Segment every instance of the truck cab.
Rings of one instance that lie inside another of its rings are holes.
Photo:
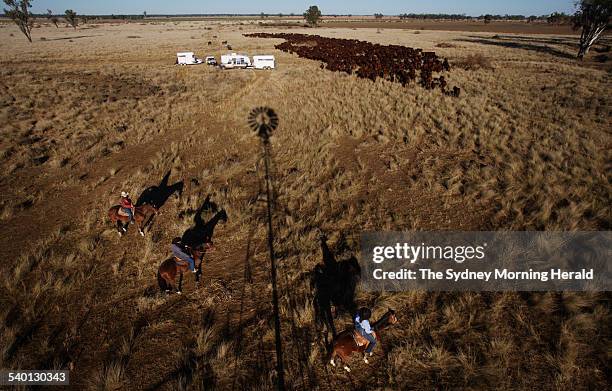
[[[207,56],[205,59],[206,64],[209,65],[217,65],[217,62],[214,56]]]

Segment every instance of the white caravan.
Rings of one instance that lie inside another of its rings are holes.
[[[255,69],[274,69],[275,67],[275,57],[272,55],[259,55],[257,56],[253,56],[253,65]]]
[[[176,64],[181,65],[191,65],[200,64],[203,62],[202,60],[197,58],[193,52],[178,52],[177,55],[177,59]]]
[[[229,54],[221,56],[221,62],[220,67],[225,69],[240,68],[246,68],[251,66],[251,62],[248,56],[240,54],[234,53]]]

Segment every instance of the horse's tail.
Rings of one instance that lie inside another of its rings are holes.
[[[115,223],[117,220],[117,213],[118,209],[115,205],[108,210],[108,216],[112,223]]]
[[[162,293],[166,292],[168,289],[169,288],[167,283],[163,277],[162,277],[160,272],[158,269],[157,278],[158,284]]]

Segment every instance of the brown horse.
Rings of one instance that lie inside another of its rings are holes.
[[[153,216],[158,213],[158,209],[151,205],[147,204],[135,207],[134,219],[140,234],[144,237],[144,229],[151,223]],[[129,222],[129,217],[119,214],[121,207],[118,205],[111,207],[108,211],[108,215],[112,223],[117,226],[117,230],[121,236],[127,231],[127,226]]]
[[[335,359],[337,356],[344,364],[344,368],[347,372],[351,372],[347,363],[350,356],[355,352],[363,353],[368,348],[366,344],[359,346],[355,341],[353,334],[355,331],[353,327],[339,334],[332,343],[332,349],[329,358],[330,365],[336,366]],[[372,329],[375,333],[376,340],[380,342],[380,332],[389,326],[397,323],[397,318],[394,310],[389,309],[387,313],[382,316],[379,320],[372,324]],[[364,355],[364,362],[368,363],[367,359]]]
[[[188,271],[188,262],[173,257],[162,262],[162,263],[159,267],[157,275],[158,284],[162,293],[170,293],[171,291],[175,291],[180,294],[182,291],[182,286],[183,274]],[[207,250],[211,251],[215,250],[212,244],[212,241],[208,241],[199,248],[190,250],[191,255],[195,262],[196,271],[195,275],[196,279],[196,285],[198,287],[202,269],[203,256]],[[179,281],[177,287],[176,278],[179,274]]]

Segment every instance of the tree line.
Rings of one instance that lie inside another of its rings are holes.
[[[477,20],[481,21],[486,20],[515,21],[522,21],[535,22],[535,21],[552,23],[557,24],[570,24],[572,21],[572,16],[564,13],[554,12],[555,13],[544,15],[532,15],[528,16],[520,14],[507,14],[503,15],[485,14],[478,16],[471,16],[464,14],[428,14],[406,13],[400,14],[399,17],[402,20],[412,19],[427,20]],[[374,14],[375,17],[382,17],[382,14]]]
[[[473,17],[462,14],[400,14],[399,19],[420,19],[481,20],[488,24],[493,20],[526,20],[530,22],[547,20],[545,21],[552,24],[572,24],[576,30],[581,30],[581,35],[578,56],[581,59],[586,55],[591,47],[599,38],[610,24],[610,19],[612,15],[612,0],[579,0],[576,4],[576,12],[572,15],[556,12],[545,16],[503,15],[484,15]],[[30,11],[32,0],[3,0],[8,9],[4,9],[5,15],[14,21],[28,40],[32,43],[31,32],[35,17],[45,17],[58,28],[59,17],[48,9],[46,14],[40,15],[32,14]],[[309,25],[316,26],[322,18],[322,11],[315,5],[310,7],[302,15]],[[93,19],[107,19],[105,18],[136,20],[147,18],[146,11],[141,15],[117,15],[97,16]],[[79,23],[77,13],[72,10],[66,10],[63,17],[69,25],[76,29]],[[376,12],[373,17],[380,19],[385,15]],[[86,22],[93,17],[81,16],[83,22]],[[268,15],[261,12],[260,16],[264,19]],[[277,15],[282,17],[282,13]]]

